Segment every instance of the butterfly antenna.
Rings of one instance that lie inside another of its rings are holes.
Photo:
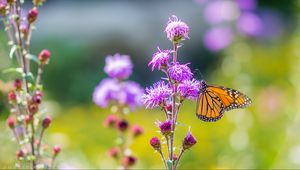
[[[204,79],[204,77],[200,70],[199,69],[195,69],[194,73],[197,75],[200,74],[198,75],[200,75],[200,79]],[[199,76],[195,76],[197,77]]]

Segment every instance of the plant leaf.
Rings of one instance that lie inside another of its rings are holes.
[[[28,54],[27,53],[26,58],[31,60],[37,63],[38,65],[40,62],[38,58],[36,58],[38,57],[32,54]]]
[[[13,45],[11,48],[9,55],[10,59],[12,59],[16,50],[17,50],[17,45]]]
[[[171,170],[172,168],[172,160],[168,160],[166,161],[168,170]]]
[[[6,69],[2,71],[4,74],[8,73],[12,73],[13,72],[22,74],[23,72],[22,68],[10,68]]]

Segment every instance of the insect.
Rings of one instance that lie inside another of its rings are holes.
[[[208,122],[216,121],[220,119],[223,115],[225,111],[229,111],[229,110],[248,107],[251,103],[251,99],[244,94],[236,90],[230,88],[219,86],[211,85],[207,85],[205,81],[203,79],[200,83],[200,93],[198,97],[197,104],[197,108],[196,113],[197,117],[203,121]]]

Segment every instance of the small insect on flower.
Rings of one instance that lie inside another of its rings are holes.
[[[172,15],[169,19],[168,23],[165,29],[165,31],[167,34],[168,39],[173,42],[178,42],[185,39],[189,39],[189,28],[187,24],[181,21],[174,15]]]
[[[209,85],[207,85],[205,81],[202,80],[200,83],[200,93],[198,97],[196,113],[197,117],[203,121],[209,121],[207,122],[215,121],[219,120],[223,115],[224,112],[229,110],[248,107],[251,103],[251,99],[244,94],[236,90],[229,88],[221,86]]]

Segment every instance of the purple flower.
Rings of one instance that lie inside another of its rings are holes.
[[[150,88],[146,88],[146,93],[148,94],[144,94],[142,97],[144,105],[145,103],[146,108],[153,108],[158,106],[164,103],[168,99],[172,92],[172,91],[169,86],[164,83],[163,81],[160,81],[156,83],[151,87]]]
[[[207,32],[206,33],[204,37],[204,45],[210,50],[216,52],[221,50],[225,48],[229,45],[231,44],[233,38],[233,34],[230,28],[224,27],[217,27],[213,28]]]
[[[172,121],[168,119],[169,120],[167,120],[164,122],[157,121],[156,123],[159,128],[160,128],[160,132],[163,134],[161,135],[168,136],[171,134],[172,130]]]
[[[255,13],[248,12],[244,12],[240,17],[237,23],[237,27],[240,32],[249,36],[256,36],[260,35],[263,29],[263,24],[261,18],[254,14]]]
[[[108,105],[111,101],[115,101],[123,105],[125,105],[129,106],[132,110],[136,108],[138,106],[142,105],[141,98],[144,92],[143,88],[140,87],[140,85],[132,81],[122,82],[120,82],[115,79],[112,79],[108,78],[103,80],[102,80],[99,85],[95,88],[93,95],[93,101],[98,105],[101,107],[107,107]]]
[[[183,141],[182,146],[183,150],[189,149],[190,148],[197,143],[196,139],[193,137],[190,131],[191,130],[189,130],[186,136]]]
[[[170,56],[171,50],[165,50],[161,51],[158,47],[158,51],[153,54],[152,59],[149,63],[148,66],[152,65],[152,72],[156,67],[159,71],[162,67],[166,67],[171,56],[171,54]]]
[[[165,29],[166,34],[167,32],[167,36],[170,40],[171,41],[178,42],[182,40],[187,39],[189,38],[188,33],[189,35],[189,28],[187,24],[181,21],[174,15],[172,15],[169,19],[168,23]]]
[[[161,149],[161,144],[160,140],[156,137],[154,137],[150,139],[150,144],[154,149],[155,150],[160,151]]]
[[[93,93],[93,101],[98,105],[101,107],[107,107],[110,101],[114,100],[118,100],[119,97],[118,97],[121,87],[116,79],[112,79],[108,78],[103,80],[102,80],[98,86],[95,89]]]
[[[143,94],[144,94],[144,90],[140,85],[133,81],[128,81],[123,83],[123,89],[121,93],[120,92],[120,96],[122,92],[123,96],[123,97],[120,102],[127,105],[133,110],[137,107],[142,105],[141,99]]]
[[[236,3],[232,1],[215,0],[210,3],[207,6],[204,11],[204,18],[208,23],[213,24],[219,24],[225,21],[231,21],[235,20],[238,16],[239,14],[239,10]]]
[[[182,81],[191,79],[193,74],[192,73],[189,67],[187,65],[190,63],[184,64],[174,63],[168,70],[169,75],[171,79],[175,80],[177,82],[182,82]]]
[[[195,100],[196,100],[199,94],[200,84],[200,82],[198,80],[194,79],[190,80],[187,80],[183,81],[180,85],[179,83],[178,89],[180,93],[181,97],[190,99]]]
[[[129,56],[128,55],[124,55],[116,54],[115,55],[106,57],[106,64],[104,68],[104,70],[109,76],[113,78],[124,79],[128,78],[131,75],[133,66]]]
[[[238,4],[240,9],[243,10],[252,10],[256,9],[257,2],[255,1],[257,0],[237,0],[237,4]]]

